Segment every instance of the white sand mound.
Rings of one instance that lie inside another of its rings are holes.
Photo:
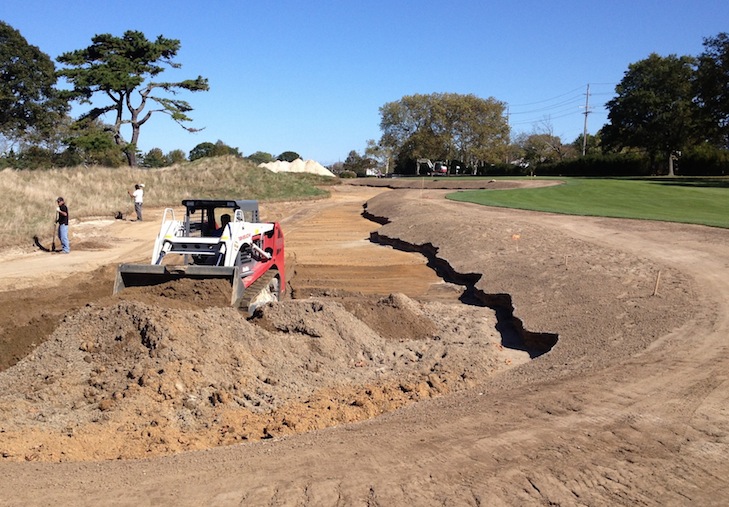
[[[325,176],[335,177],[335,175],[319,163],[313,160],[306,160],[298,159],[292,162],[277,161],[259,164],[259,166],[270,170],[273,172],[303,172],[312,173]]]

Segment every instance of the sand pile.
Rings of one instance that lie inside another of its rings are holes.
[[[415,302],[400,294],[377,300],[362,300],[349,311],[339,302],[323,299],[294,300],[266,306],[250,321],[233,308],[213,307],[195,310],[112,298],[107,305],[89,306],[66,318],[50,338],[16,366],[0,373],[0,452],[6,459],[55,461],[132,458],[171,453],[300,432],[368,418],[417,400],[472,386],[517,361],[528,361],[526,355],[517,358],[514,351],[502,350],[490,311],[468,306]],[[379,322],[376,331],[367,322]]]
[[[259,164],[259,166],[270,170],[273,172],[304,172],[333,177],[336,176],[319,163],[313,160],[306,160],[298,159],[292,162],[277,161]]]

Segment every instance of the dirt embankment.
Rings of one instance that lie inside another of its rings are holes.
[[[153,287],[135,287],[110,297],[113,267],[101,268],[76,285],[65,283],[62,290],[75,295],[57,302],[62,306],[8,332],[5,364],[13,364],[26,348],[39,347],[0,377],[0,412],[4,417],[0,450],[5,460],[56,461],[141,458],[289,435],[370,418],[417,401],[468,388],[501,371],[529,360],[528,352],[504,347],[496,330],[493,310],[458,303],[464,287],[442,282],[426,265],[427,258],[375,245],[367,237],[378,225],[363,218],[360,198],[346,199],[348,191],[341,189],[337,207],[329,203],[287,219],[289,292],[295,299],[265,309],[251,321],[228,306],[230,288],[227,282],[182,280]],[[48,294],[25,299],[30,313],[46,302]],[[85,305],[70,311],[58,322],[58,310]],[[420,302],[393,290],[405,290],[420,297]],[[359,225],[342,230],[342,219]]]
[[[722,505],[729,499],[726,403],[729,399],[725,338],[729,325],[728,232],[684,225],[554,215],[485,208],[442,200],[445,190],[386,190],[348,186],[337,189],[332,201],[291,205],[284,211],[291,291],[297,298],[268,308],[250,322],[224,306],[205,306],[223,289],[212,287],[159,288],[157,293],[93,298],[88,306],[69,306],[50,337],[21,362],[1,373],[0,486],[16,493],[8,504],[92,505],[101,503],[201,505],[341,504],[582,505]],[[41,279],[16,313],[31,331],[30,307],[38,313],[46,295],[58,301],[55,312],[64,312],[60,294],[94,293],[110,273],[103,268],[93,276],[76,273],[55,289]],[[507,324],[559,339],[549,352],[532,359]],[[456,284],[439,281],[427,264],[440,267],[452,282],[467,282],[465,297]],[[146,460],[76,461],[171,453],[172,457]],[[426,258],[371,243],[368,238],[425,252]],[[41,276],[54,277],[60,257],[74,263],[73,256],[54,256]],[[96,269],[95,252],[80,252],[87,268]],[[362,203],[384,226],[360,218]],[[132,244],[134,235],[125,227],[120,246]],[[2,292],[6,304],[20,299],[21,293]],[[178,451],[239,442],[203,452]],[[31,463],[27,460],[70,461],[65,463]]]

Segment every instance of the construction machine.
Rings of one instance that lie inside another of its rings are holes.
[[[230,306],[247,310],[252,315],[256,307],[271,301],[279,301],[285,288],[284,239],[279,222],[260,222],[258,202],[253,200],[186,199],[181,202],[185,209],[185,217],[178,221],[172,208],[165,209],[159,233],[156,238],[150,264],[122,264],[118,267],[114,289],[115,294],[129,287],[156,285],[183,278],[202,279],[227,279],[232,287]]]
[[[419,175],[421,174],[421,169],[423,169],[427,175],[431,176],[444,175],[448,174],[448,166],[447,162],[437,161],[434,163],[429,159],[421,158],[423,159],[417,159],[416,164],[416,174]]]

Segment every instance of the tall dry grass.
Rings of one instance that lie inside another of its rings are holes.
[[[271,201],[299,200],[326,197],[329,193],[321,187],[336,184],[336,179],[311,174],[275,173],[257,167],[249,162],[231,157],[216,157],[159,169],[88,167],[25,171],[6,169],[1,171],[0,190],[4,198],[0,203],[0,249],[25,246],[32,248],[34,235],[49,241],[55,228],[56,197],[63,196],[68,206],[73,228],[73,221],[99,217],[113,218],[118,210],[127,215],[133,213],[133,203],[127,192],[133,190],[136,183],[145,183],[145,207],[178,206],[184,198],[229,198]]]

